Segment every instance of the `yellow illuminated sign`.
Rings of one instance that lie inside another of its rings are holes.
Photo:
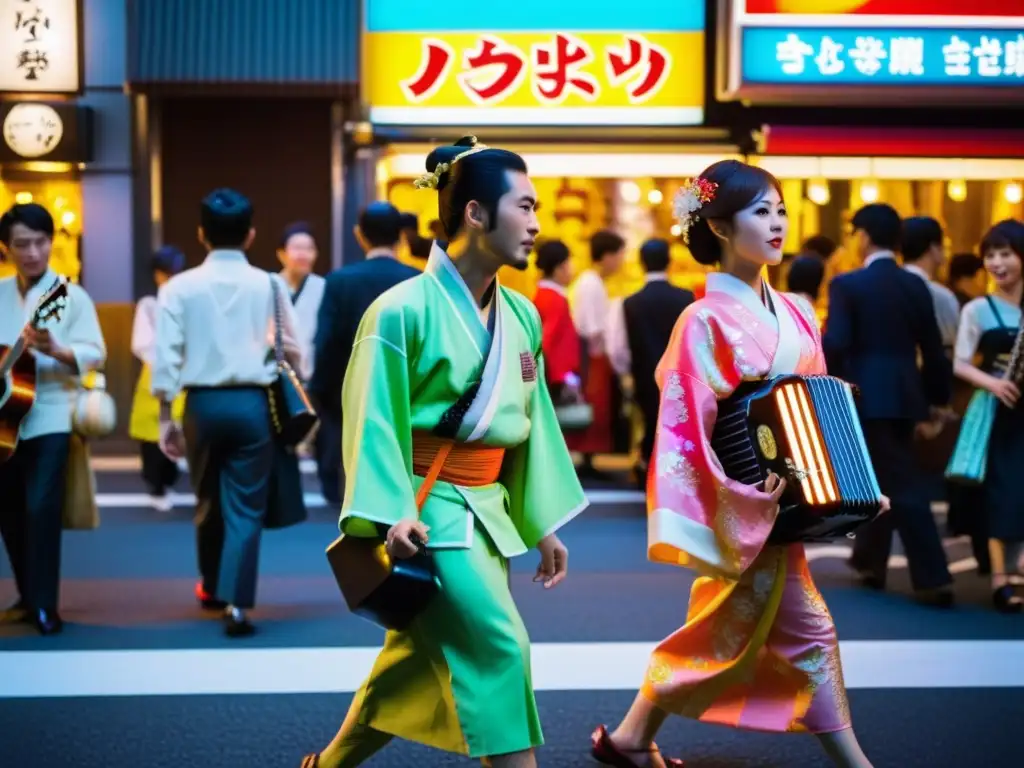
[[[370,121],[380,124],[476,125],[692,125],[703,121],[704,81],[704,37],[702,32],[576,32],[426,33],[389,31],[366,33],[363,38],[363,97],[370,110]]]

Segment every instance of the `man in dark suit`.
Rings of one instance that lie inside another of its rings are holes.
[[[669,242],[661,239],[649,239],[640,248],[640,258],[646,272],[645,287],[622,302],[621,309],[614,313],[609,333],[609,352],[613,366],[620,375],[632,374],[634,400],[643,415],[644,431],[640,449],[640,463],[637,469],[638,478],[644,478],[652,454],[659,407],[659,391],[654,377],[655,369],[667,347],[676,321],[684,309],[694,301],[694,293],[668,283],[667,272],[670,260]]]
[[[314,347],[315,363],[314,373],[308,388],[309,393],[316,401],[321,418],[316,447],[319,477],[324,497],[331,504],[341,504],[341,391],[356,332],[364,313],[381,294],[401,282],[420,273],[414,268],[397,261],[395,254],[403,234],[403,223],[401,213],[388,202],[374,202],[361,213],[355,234],[365,253],[365,260],[348,265],[327,275],[322,302],[320,306]]]
[[[884,590],[893,529],[899,532],[909,564],[911,582],[919,601],[946,607],[952,604],[951,578],[941,540],[931,512],[927,489],[916,461],[913,442],[916,423],[930,420],[934,409],[945,406],[950,399],[952,370],[943,348],[930,293],[923,280],[899,267],[894,254],[900,243],[902,223],[897,212],[886,204],[871,204],[857,211],[851,223],[865,267],[831,280],[829,311],[823,342],[829,373],[844,378],[860,388],[858,407],[868,448],[883,493],[891,498],[891,511],[858,531],[850,563],[866,586]]]

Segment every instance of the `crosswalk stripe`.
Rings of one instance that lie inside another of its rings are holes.
[[[145,508],[151,506],[152,497],[145,493],[96,493],[96,501],[99,509],[124,509]],[[645,500],[645,495],[639,491],[617,490],[589,490],[585,493],[591,505],[642,504]],[[195,506],[195,496],[191,493],[169,493],[169,497],[174,507],[189,508]],[[304,493],[304,501],[307,507],[317,508],[338,506],[328,503],[320,493]]]
[[[352,647],[348,648],[312,648],[5,652],[0,657],[0,698],[152,696],[178,695],[351,693],[357,689],[372,666],[378,648]],[[856,689],[1024,688],[1024,641],[889,641],[842,641],[841,655],[847,687]],[[537,643],[532,647],[532,674],[535,688],[540,691],[634,691],[643,679],[654,642],[625,642],[621,643]]]

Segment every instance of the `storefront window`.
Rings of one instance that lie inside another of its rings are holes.
[[[783,250],[789,258],[798,253],[802,243],[814,235],[825,235],[840,246],[827,265],[820,303],[825,310],[828,281],[833,277],[861,266],[849,226],[855,210],[870,202],[890,203],[902,216],[926,215],[936,218],[946,230],[948,254],[975,251],[980,239],[991,224],[1006,218],[1020,218],[1024,212],[1022,185],[1017,181],[793,178],[780,174],[791,227]],[[679,236],[672,214],[673,197],[686,178],[618,178],[557,177],[536,175],[531,178],[538,192],[541,239],[560,238],[570,249],[576,274],[590,266],[589,239],[596,231],[608,227],[622,236],[628,245],[624,269],[607,283],[611,297],[626,296],[642,287],[644,276],[637,251],[647,238],[660,237],[671,242],[672,258],[669,274],[671,282],[691,290],[703,284],[707,269],[695,262]],[[429,223],[437,217],[436,196],[418,191],[404,173],[389,178],[383,173],[379,193],[401,210],[418,215],[422,236],[430,236]],[[505,284],[532,297],[539,276],[532,265],[525,273],[505,268],[500,274]],[[769,278],[778,288],[785,288],[789,259],[781,267],[769,269]],[[423,264],[405,255],[402,259],[421,268]],[[719,158],[707,157],[701,166]]]
[[[81,185],[78,181],[65,178],[52,178],[42,174],[34,174],[30,180],[5,178],[0,170],[0,213],[16,203],[36,202],[47,208],[53,216],[56,228],[51,257],[51,267],[58,273],[78,283],[81,275],[80,248],[82,225],[81,219],[82,205]],[[13,274],[13,268],[8,262],[0,262],[0,277],[7,277]]]
[[[627,180],[573,177],[559,178],[536,177],[532,179],[538,194],[541,239],[560,239],[572,252],[574,272],[578,274],[591,265],[589,243],[592,234],[606,227],[620,234],[628,242],[624,269],[607,284],[612,297],[629,295],[643,286],[644,274],[638,256],[638,248],[649,237],[663,237],[671,243],[673,259],[669,278],[678,285],[691,288],[703,282],[706,270],[695,262],[672,228],[672,196],[685,179],[645,179]],[[437,217],[436,197],[413,188],[412,179],[392,179],[387,183],[386,198],[402,211],[417,214],[422,236],[430,236],[429,223]],[[540,276],[532,265],[524,273],[508,268],[498,273],[503,284],[531,297]]]

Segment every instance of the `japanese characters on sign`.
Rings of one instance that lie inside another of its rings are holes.
[[[76,93],[80,87],[80,73],[78,0],[0,0],[0,92],[29,93]]]
[[[378,33],[364,37],[363,92],[373,122],[438,124],[447,122],[497,124],[696,124],[703,120],[703,36],[696,33],[605,32],[472,32],[426,34]]]
[[[439,38],[423,38],[422,57],[417,72],[401,82],[401,86],[411,104],[427,101],[451,76],[471,102],[481,106],[501,104],[527,84],[529,90],[540,105],[558,106],[573,94],[590,103],[597,101],[603,88],[620,88],[632,104],[642,104],[660,91],[671,71],[673,62],[669,52],[638,34],[624,34],[621,46],[610,46],[599,52],[584,39],[567,33],[555,33],[548,42],[537,43],[524,50],[495,35],[480,35],[475,46],[459,56],[450,44]],[[604,86],[588,65],[596,64],[607,68]]]
[[[475,5],[472,13],[446,17],[431,4],[397,0],[364,0],[364,32],[361,39],[361,94],[370,122],[383,125],[536,126],[606,125],[611,126],[695,125],[704,122],[705,0],[632,0],[628,5],[590,0],[522,0],[514,4],[486,2]]]
[[[822,29],[748,28],[743,31],[743,81],[751,83],[775,84],[790,83],[824,83],[910,85],[1024,86],[1024,30],[946,29],[916,29],[852,28]]]
[[[32,159],[43,157],[51,152],[59,145],[64,133],[63,121],[57,111],[49,105],[30,102],[14,105],[3,120],[2,129],[5,142],[9,148],[21,158]]]

